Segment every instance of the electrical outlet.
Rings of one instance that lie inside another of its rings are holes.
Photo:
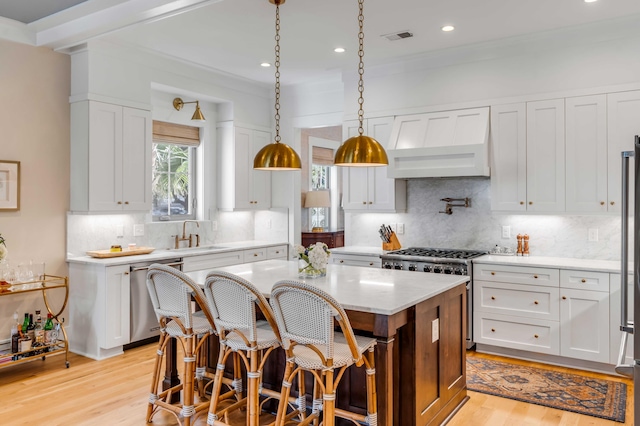
[[[216,231],[218,230],[218,226],[217,221],[212,221],[212,231]]]
[[[505,239],[510,239],[511,237],[510,230],[510,226],[502,226],[502,238]]]
[[[439,340],[439,318],[435,318],[437,319],[432,320],[432,343],[433,343]]]
[[[133,236],[144,236],[144,224],[134,224],[133,229]]]
[[[397,233],[397,225],[396,223],[393,223],[389,224],[389,225],[391,229],[394,233]]]
[[[598,228],[589,228],[588,231],[588,241],[597,242],[598,240]]]
[[[397,233],[400,235],[404,234],[404,224],[402,223],[398,223],[397,226]]]
[[[124,235],[124,225],[120,224],[121,225],[116,225],[115,234],[116,232],[116,237],[123,237]]]
[[[267,219],[265,222],[265,228],[267,229],[271,229],[272,224],[271,219]]]

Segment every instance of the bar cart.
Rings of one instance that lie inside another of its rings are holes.
[[[69,363],[68,359],[69,347],[67,334],[63,324],[59,317],[62,313],[67,305],[69,292],[67,277],[63,277],[45,274],[41,278],[27,282],[15,282],[9,285],[5,283],[0,287],[0,297],[9,297],[32,292],[41,292],[47,312],[51,314],[56,325],[54,334],[53,341],[41,346],[33,347],[28,350],[12,353],[0,354],[0,369],[5,367],[35,360],[40,358],[44,361],[46,357],[59,354],[64,353],[65,357],[65,366],[69,368]],[[64,300],[59,310],[54,311],[48,296],[48,291],[64,291]]]

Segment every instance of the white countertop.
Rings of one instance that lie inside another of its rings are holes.
[[[372,256],[380,256],[386,252],[379,246],[375,247],[371,246],[346,246],[344,247],[330,248],[331,253],[342,254],[360,255],[365,256],[367,255]]]
[[[518,256],[485,255],[473,259],[473,263],[481,263],[506,265],[540,267],[570,269],[575,269],[589,271],[615,273],[619,273],[621,269],[621,262],[617,261],[590,259],[564,258],[556,257],[532,256],[526,257]]]
[[[198,247],[174,250],[162,249],[158,249],[149,254],[141,255],[122,256],[110,258],[95,258],[87,256],[68,258],[67,262],[71,263],[98,264],[107,266],[129,264],[162,260],[176,258],[181,258],[205,254],[220,253],[232,251],[275,246],[284,245],[289,245],[288,242],[272,242],[255,240],[236,242],[220,243]]]
[[[327,276],[318,278],[308,279],[298,278],[298,261],[268,260],[218,268],[215,269],[238,275],[255,285],[263,295],[269,296],[273,286],[277,281],[285,279],[303,281],[319,288],[333,296],[345,309],[387,315],[391,315],[408,308],[468,281],[469,276],[462,276],[435,274],[417,274],[413,272],[331,264],[327,265]],[[203,286],[208,270],[186,273],[197,283]]]

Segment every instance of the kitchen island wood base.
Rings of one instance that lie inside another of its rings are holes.
[[[376,356],[376,378],[379,426],[437,425],[443,423],[467,400],[465,347],[466,319],[466,286],[462,284],[393,315],[386,315],[346,310],[355,333],[366,333],[377,337]],[[366,414],[366,374],[362,368],[352,367],[347,370],[338,388],[337,407],[348,410]],[[285,363],[283,350],[271,354],[263,375],[263,387],[279,392]],[[209,366],[213,371],[217,362],[218,340],[211,337],[209,348]],[[312,379],[310,374],[307,379],[308,406],[311,406],[311,388]],[[352,425],[352,423],[338,419],[336,425]]]

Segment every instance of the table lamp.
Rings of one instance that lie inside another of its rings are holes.
[[[327,190],[318,190],[314,191],[309,191],[306,195],[305,203],[304,208],[313,208],[330,207],[330,192]],[[319,226],[315,226],[312,228],[312,232],[323,232],[323,227]],[[313,215],[316,219],[318,215],[318,211],[316,209]],[[315,223],[318,224],[317,218],[316,220]],[[312,219],[312,223],[314,222]]]

